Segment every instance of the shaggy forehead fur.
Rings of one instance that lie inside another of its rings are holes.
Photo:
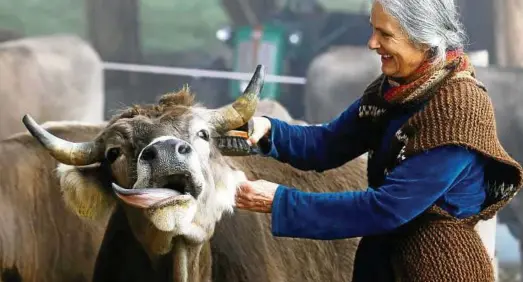
[[[194,96],[190,91],[188,87],[184,87],[179,91],[175,93],[167,93],[162,96],[157,104],[135,105],[125,110],[118,115],[112,118],[109,124],[112,124],[121,119],[130,119],[138,116],[142,116],[152,119],[161,117],[167,114],[171,117],[179,117],[189,112],[190,108],[200,107],[195,102]]]
[[[118,135],[120,140],[128,140],[128,144],[138,151],[149,143],[155,137],[167,135],[189,140],[190,128],[193,123],[193,118],[203,109],[199,104],[195,103],[194,95],[190,92],[188,87],[184,87],[179,92],[163,94],[157,104],[135,105],[123,110],[109,121],[107,128],[100,136],[100,141],[106,143],[106,149],[113,146],[108,143],[113,143],[114,137]],[[209,124],[209,130],[212,130],[212,124]]]

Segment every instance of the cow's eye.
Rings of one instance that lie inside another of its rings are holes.
[[[197,136],[205,140],[205,141],[209,141],[209,132],[207,130],[203,129],[203,130],[198,131]]]
[[[115,147],[110,149],[106,152],[106,159],[110,162],[108,163],[113,163],[120,155],[120,149]]]

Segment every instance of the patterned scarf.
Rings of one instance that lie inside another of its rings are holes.
[[[397,80],[386,76],[383,74],[368,85],[362,97],[359,113],[360,118],[369,117],[375,120],[385,115],[392,114],[399,111],[409,111],[414,108],[418,108],[430,100],[435,93],[432,89],[443,81],[450,75],[454,77],[465,77],[476,81],[479,86],[484,87],[481,82],[476,80],[473,66],[470,63],[467,55],[461,50],[456,50],[452,51],[447,51],[446,61],[437,64],[427,61],[420,66],[415,72],[415,79],[407,83],[401,83]]]
[[[453,71],[460,72],[469,70],[470,66],[469,60],[466,54],[461,50],[455,50],[451,51],[447,51],[445,63],[433,64],[429,61],[424,62],[415,72],[413,76],[417,78],[408,83],[404,84],[397,82],[397,80],[387,77],[387,81],[390,87],[383,94],[383,98],[388,102],[392,104],[404,104],[405,102],[414,101],[420,99],[427,90],[439,82],[451,72]]]

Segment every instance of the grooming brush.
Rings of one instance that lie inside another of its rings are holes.
[[[217,147],[223,155],[232,156],[240,156],[255,155],[262,154],[260,147],[256,146],[252,146],[247,143],[250,134],[253,130],[252,121],[249,121],[248,123],[238,129],[229,131],[223,135],[214,137],[213,138]],[[264,147],[268,144],[264,144],[269,140],[265,140],[261,139],[258,143]]]
[[[223,155],[232,156],[242,156],[260,154],[258,147],[251,146],[247,143],[248,137],[247,132],[237,131],[231,131],[226,134],[227,135],[214,137],[215,143],[217,147]]]

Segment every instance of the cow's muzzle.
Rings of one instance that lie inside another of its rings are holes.
[[[130,199],[129,204],[135,205],[139,207],[144,207],[150,205],[155,201],[164,200],[169,197],[174,197],[180,195],[190,195],[196,200],[202,191],[202,180],[198,173],[201,169],[196,153],[191,145],[187,142],[173,136],[165,136],[154,139],[150,144],[143,148],[138,157],[137,164],[137,180],[130,191],[123,193],[117,189],[114,191],[123,199]],[[136,199],[145,200],[139,204]]]

